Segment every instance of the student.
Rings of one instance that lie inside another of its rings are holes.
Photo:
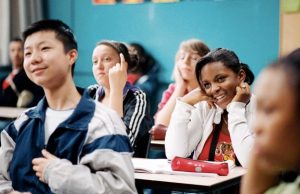
[[[174,66],[175,83],[171,83],[168,88],[164,93],[161,101],[158,106],[158,110],[155,116],[155,124],[161,124],[168,127],[170,121],[171,115],[174,109],[177,98],[183,96],[194,89],[198,87],[197,80],[194,75],[195,75],[195,67],[198,60],[205,55],[210,51],[207,45],[201,41],[196,39],[188,39],[190,40],[183,41],[180,45],[175,58],[175,68]]]
[[[218,49],[211,52],[199,60],[196,67],[196,77],[200,87],[194,90],[182,97],[177,99],[176,106],[173,113],[169,127],[166,134],[165,145],[166,155],[168,159],[172,159],[176,156],[185,157],[189,157],[192,153],[192,158],[196,160],[224,161],[228,160],[232,160],[236,163],[240,162],[243,167],[246,167],[248,162],[248,156],[253,144],[253,134],[249,127],[249,125],[254,113],[254,106],[255,100],[251,94],[249,85],[253,82],[254,76],[246,64],[240,63],[239,59],[234,52],[226,49]]]
[[[138,88],[133,86],[127,82],[127,70],[133,68],[134,64],[130,57],[127,47],[122,43],[114,41],[101,41],[96,46],[93,52],[92,60],[93,64],[93,73],[96,80],[97,84],[89,87],[90,96],[94,98],[95,100],[100,102],[115,110],[122,119],[126,127],[126,131],[129,137],[132,146],[134,150],[134,157],[146,157],[149,140],[149,134],[148,132],[152,123],[150,118],[148,104],[145,93]]]
[[[23,68],[23,41],[19,38],[15,38],[10,41],[9,48],[9,54],[10,60],[12,64],[12,71],[0,81],[0,106],[21,107],[31,107],[36,105],[38,101],[42,98],[43,94],[43,90],[32,82],[28,78]]]
[[[35,83],[43,88],[45,96],[36,107],[29,109],[14,122],[9,125],[1,134],[2,144],[0,151],[0,193],[6,193],[13,190],[24,192],[28,191],[33,194],[44,193],[136,193],[134,184],[133,169],[131,161],[131,147],[125,132],[125,127],[118,115],[113,111],[105,106],[92,100],[87,93],[76,88],[72,76],[77,55],[77,44],[70,28],[59,20],[44,20],[35,23],[28,27],[23,34],[25,42],[24,46],[25,50],[24,68],[29,78]]]
[[[259,77],[256,86],[255,91],[257,98],[257,110],[253,128],[256,135],[255,142],[249,165],[249,169],[242,181],[241,193],[246,194],[258,194],[262,193],[269,194],[293,194],[300,193],[300,178],[299,174],[300,166],[300,123],[299,119],[300,115],[299,109],[300,105],[300,95],[299,91],[300,85],[300,47],[288,56],[272,64],[263,71]],[[290,181],[286,179],[286,176],[278,176],[292,170],[296,176],[289,176]],[[281,177],[285,177],[284,181]]]
[[[138,87],[145,92],[150,102],[151,116],[155,113],[157,104],[157,99],[156,98],[159,87],[159,80],[157,79],[159,71],[159,66],[155,60],[144,48],[141,44],[137,43],[130,43],[128,46],[129,53],[132,55],[137,57],[137,63],[136,67],[128,71],[128,82],[137,87]]]

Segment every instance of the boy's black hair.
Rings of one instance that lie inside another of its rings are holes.
[[[23,33],[23,37],[24,43],[28,37],[29,36],[37,32],[44,31],[52,31],[56,33],[56,38],[63,43],[65,53],[69,52],[70,50],[75,49],[77,50],[77,42],[72,31],[70,27],[61,21],[59,20],[41,20],[39,21],[34,23],[29,26]],[[72,67],[72,73],[73,75],[75,65],[75,61]]]
[[[222,62],[227,68],[231,69],[234,73],[239,74],[240,70],[244,70],[246,74],[246,77],[245,82],[246,82],[250,85],[253,83],[254,79],[254,75],[253,73],[248,66],[249,65],[240,62],[239,59],[236,54],[232,51],[223,48],[219,48],[215,50],[210,52],[199,60],[197,63],[196,68],[196,72],[195,70],[197,80],[199,85],[201,86],[201,71],[206,64],[217,62]]]

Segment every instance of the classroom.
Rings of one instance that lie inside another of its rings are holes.
[[[299,121],[293,118],[298,112],[292,114],[284,113],[287,109],[275,106],[271,110],[272,100],[268,103],[263,98],[276,99],[286,90],[286,99],[293,95],[286,107],[298,102],[298,78],[296,65],[300,65],[300,8],[300,0],[85,0],[2,0],[0,4],[0,88],[0,193],[8,194],[69,193],[112,193],[167,194],[206,193],[223,194],[296,193],[300,192],[296,186],[300,181],[300,151],[290,148],[300,145],[294,138],[300,136]],[[271,80],[279,86],[289,84],[282,92],[277,92],[276,87],[266,85]],[[282,147],[268,139],[280,140],[279,134],[286,135],[288,130],[290,135],[282,141]],[[271,146],[282,151],[288,150],[283,158],[276,155]],[[275,111],[291,117],[275,117]],[[290,125],[279,125],[289,120]],[[273,164],[270,159],[281,161]]]

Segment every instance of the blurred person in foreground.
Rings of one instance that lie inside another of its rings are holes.
[[[297,49],[286,57],[280,59],[269,66],[261,73],[256,84],[255,92],[257,96],[257,103],[256,116],[253,129],[256,135],[255,143],[249,165],[249,169],[242,181],[241,194],[296,194],[300,193],[300,140],[300,91],[300,49]]]

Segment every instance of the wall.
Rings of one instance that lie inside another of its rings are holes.
[[[295,49],[300,47],[300,12],[297,12],[293,13],[282,13],[281,16],[281,33],[280,50],[280,54],[283,55],[287,54],[294,50]]]
[[[95,82],[92,75],[91,58],[91,53],[96,42],[102,39],[110,39],[119,40],[127,42],[137,41],[143,43],[146,47],[156,58],[162,66],[162,72],[159,76],[160,80],[169,82],[173,66],[174,56],[179,44],[182,40],[195,37],[204,40],[211,48],[224,47],[234,50],[240,56],[240,60],[249,64],[256,75],[263,66],[278,56],[279,44],[279,0],[183,0],[179,3],[155,4],[150,2],[142,4],[133,5],[117,4],[116,5],[94,6],[91,0],[47,0],[46,5],[48,18],[54,18],[63,20],[73,28],[79,43],[79,58],[75,70],[75,79],[78,85],[82,86],[86,86]]]

